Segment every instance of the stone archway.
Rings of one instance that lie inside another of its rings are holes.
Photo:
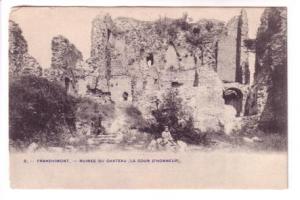
[[[237,117],[241,115],[243,104],[243,94],[240,89],[236,88],[228,88],[223,92],[223,96],[226,105],[230,105],[234,107],[236,111],[236,115]]]

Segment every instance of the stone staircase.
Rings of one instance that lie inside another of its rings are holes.
[[[102,143],[111,144],[115,144],[120,143],[120,141],[121,139],[119,135],[115,134],[110,134],[108,135],[99,135],[89,139],[89,143],[96,146],[99,145],[104,144]]]

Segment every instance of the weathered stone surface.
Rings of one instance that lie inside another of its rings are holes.
[[[9,23],[9,70],[11,75],[33,74],[34,75],[41,76],[42,74],[42,69],[38,62],[37,62],[35,58],[28,54],[28,47],[27,42],[22,34],[22,31],[18,24],[10,20]]]
[[[223,27],[223,23],[216,20],[201,20],[191,25],[187,23],[185,18],[176,20],[163,18],[155,22],[146,22],[128,18],[116,18],[113,21],[109,15],[95,17],[93,22],[92,33],[92,44],[91,57],[89,60],[90,68],[96,68],[95,77],[101,77],[91,85],[105,91],[119,90],[118,86],[111,89],[111,85],[115,86],[120,85],[118,80],[122,80],[126,79],[130,81],[130,86],[127,84],[126,89],[120,89],[127,92],[130,90],[129,97],[132,101],[136,102],[138,98],[146,89],[159,88],[161,85],[163,75],[165,70],[190,69],[195,67],[195,60],[201,60],[202,64],[208,65],[212,66],[216,64],[214,55],[215,53],[215,40],[220,33]],[[201,34],[193,33],[194,29],[201,29]],[[200,40],[204,35],[206,36],[204,41]],[[192,42],[187,42],[188,37]],[[202,53],[193,53],[198,51]]]
[[[92,23],[91,40],[91,56],[89,59],[90,69],[94,70],[91,81],[89,84],[91,88],[96,88],[100,89],[105,92],[109,92],[110,84],[109,82],[111,78],[111,53],[112,55],[111,42],[114,32],[114,25],[110,16],[107,14],[103,16],[98,16],[94,19]]]
[[[85,72],[80,65],[83,59],[81,53],[68,39],[63,36],[59,35],[52,39],[52,43],[51,50],[52,48],[51,68],[46,71],[45,74],[46,77],[51,80],[55,80],[61,84],[70,94],[78,94],[78,78],[83,78],[80,76],[84,76]]]
[[[218,57],[217,55],[218,62],[218,66],[217,71],[222,80],[226,82],[238,82],[244,84],[248,84],[250,76],[248,58],[248,52],[247,48],[243,42],[248,39],[248,21],[246,11],[242,10],[240,15],[234,17],[228,22],[218,43]]]
[[[240,35],[239,41],[237,46],[238,46],[239,53],[239,61],[236,62],[239,63],[237,67],[237,79],[236,81],[242,84],[249,84],[250,80],[249,60],[249,55],[248,51],[249,51],[247,46],[245,44],[245,40],[246,42],[249,38],[248,37],[248,20],[246,11],[243,9],[242,9],[239,21],[240,25]]]
[[[285,133],[287,128],[287,17],[286,8],[266,8],[261,18],[261,25],[258,30],[256,44],[256,68],[254,80],[254,84],[248,97],[246,107],[246,113],[250,115],[253,114],[257,114],[260,116],[259,121],[259,127],[264,130],[273,131],[283,133]]]
[[[51,63],[51,67],[55,69],[66,70],[66,69],[75,68],[78,61],[82,60],[82,55],[80,51],[76,48],[74,44],[71,43],[68,39],[61,35],[58,36],[54,37],[53,37],[51,45],[52,54]]]
[[[162,18],[154,22],[146,22],[128,18],[119,18],[113,19],[107,15],[95,17],[92,26],[92,45],[91,56],[87,62],[91,72],[89,76],[92,81],[87,83],[93,88],[109,93],[112,101],[121,105],[130,102],[138,108],[146,118],[150,119],[152,110],[156,108],[156,100],[161,100],[164,93],[174,86],[173,84],[184,85],[179,88],[188,106],[193,107],[198,129],[204,130],[219,131],[224,130],[229,133],[236,128],[235,116],[236,112],[231,106],[224,105],[223,92],[223,84],[215,71],[219,69],[217,57],[221,50],[228,53],[228,49],[218,49],[218,41],[223,32],[224,23],[216,20],[200,20],[194,23],[188,23],[185,17],[175,20],[166,18]],[[243,10],[240,15],[233,19],[228,25],[228,33],[235,42],[231,41],[234,50],[234,61],[234,80],[245,84],[247,77],[245,70],[247,63],[248,55],[241,41],[248,38],[247,14]],[[237,73],[238,67],[241,72],[239,76],[242,80],[237,80]],[[126,100],[122,97],[126,93]],[[239,60],[237,65],[237,56]]]

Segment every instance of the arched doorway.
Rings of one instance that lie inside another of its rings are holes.
[[[241,112],[242,112],[242,108],[243,104],[242,105],[243,99],[243,94],[240,89],[234,88],[228,88],[223,92],[223,96],[226,105],[232,105],[236,110],[236,115],[237,117],[240,116]]]
[[[153,65],[154,63],[154,58],[152,53],[149,53],[146,58],[146,61],[149,67]]]
[[[65,89],[67,93],[69,90],[70,82],[71,80],[67,77],[66,76],[64,80],[65,82]]]
[[[126,92],[123,92],[122,97],[123,97],[123,101],[127,101],[129,96],[128,92],[124,91]]]

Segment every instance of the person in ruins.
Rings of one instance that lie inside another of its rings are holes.
[[[94,124],[95,135],[101,135],[105,134],[105,130],[103,126],[102,125],[102,118],[100,115]]]
[[[81,135],[88,136],[91,134],[90,126],[86,123],[88,122],[82,121],[77,121],[76,124],[76,128],[77,132]]]
[[[169,144],[173,144],[175,143],[173,138],[169,130],[169,128],[170,127],[166,126],[165,125],[164,130],[161,135],[162,139],[162,144],[164,145]]]
[[[90,136],[91,134],[91,128],[88,123],[85,123],[83,126],[83,134],[87,136]]]

